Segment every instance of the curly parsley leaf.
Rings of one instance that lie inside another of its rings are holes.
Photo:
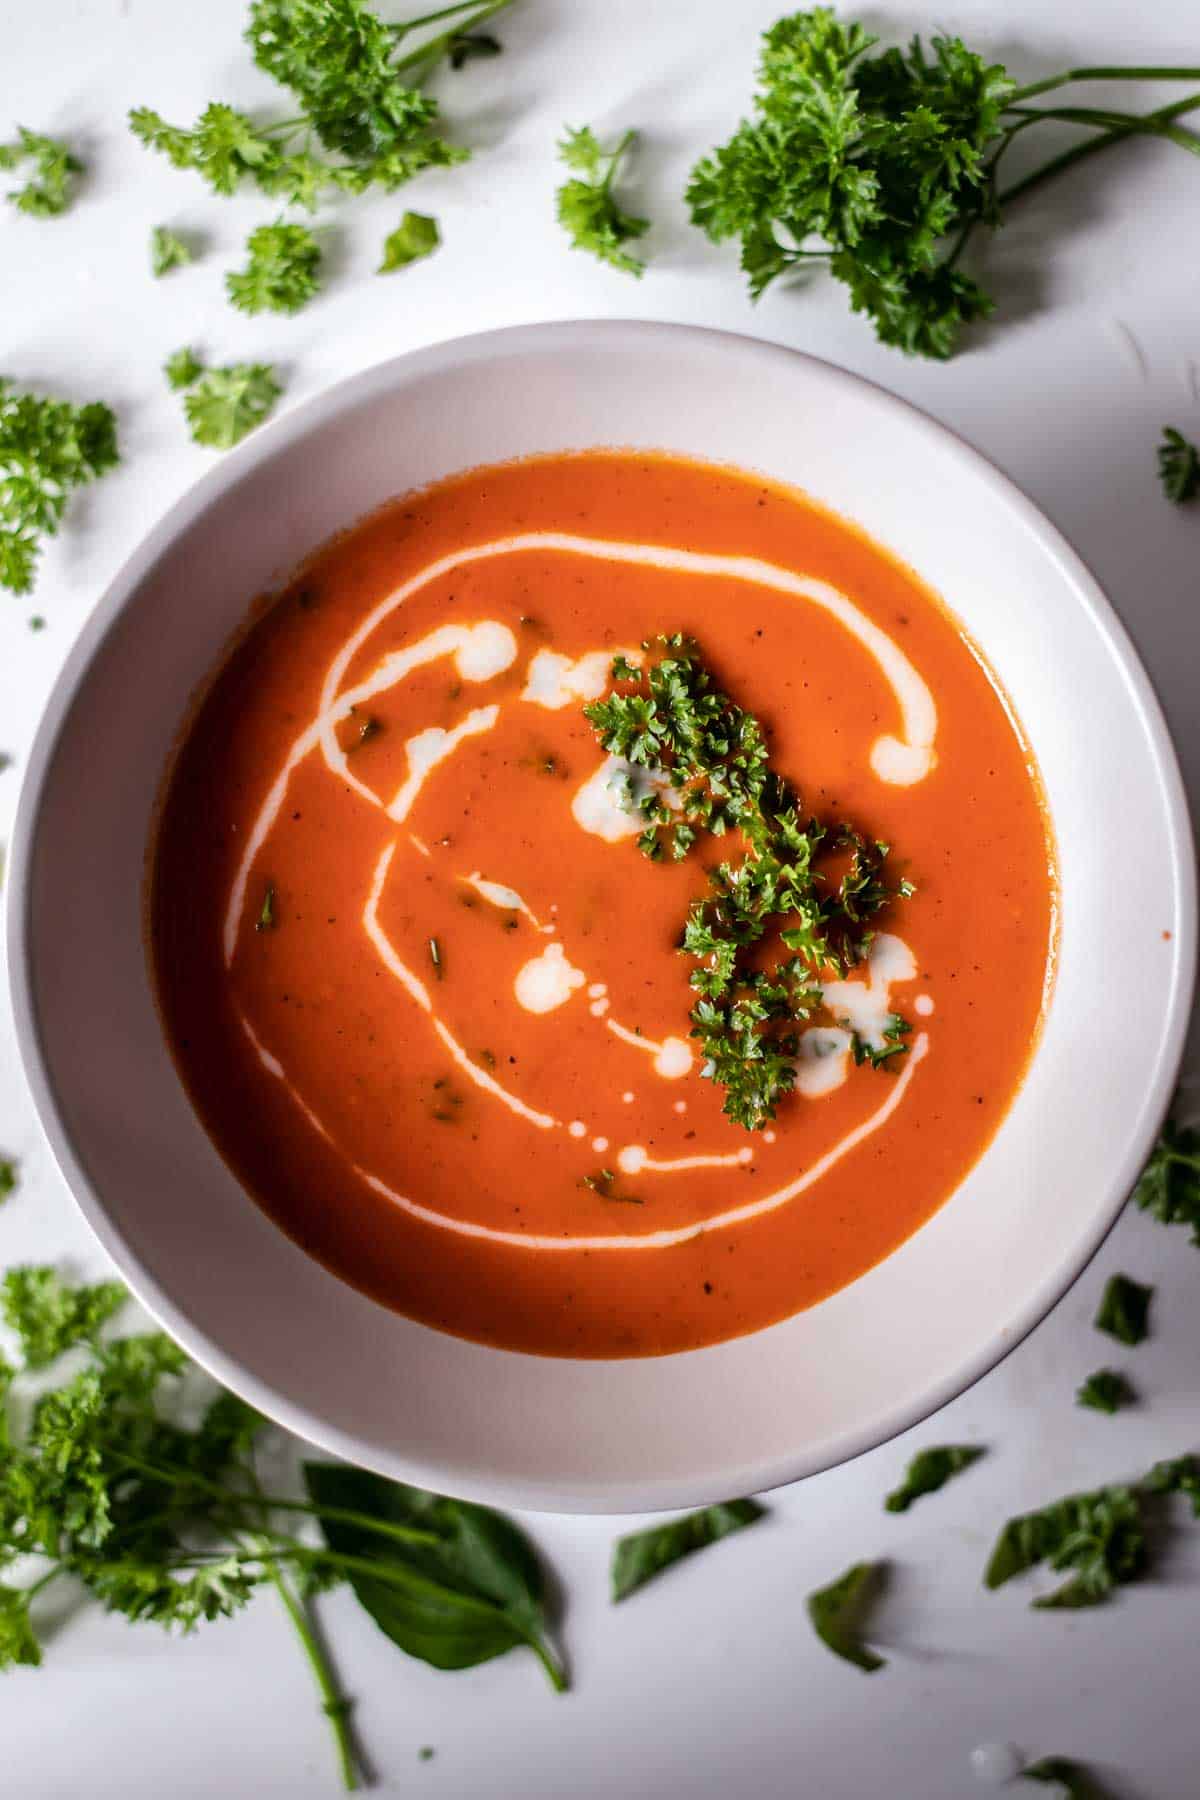
[[[440,245],[440,234],[437,220],[432,217],[407,210],[398,227],[385,239],[382,259],[377,273],[387,273],[408,265],[433,253]]]
[[[232,304],[249,315],[269,311],[292,314],[301,309],[318,290],[321,251],[313,233],[306,226],[279,221],[256,228],[247,239],[248,262],[244,269],[227,273],[226,288]]]
[[[8,1270],[0,1284],[0,1310],[7,1325],[17,1333],[26,1367],[37,1370],[45,1368],[76,1343],[95,1340],[102,1327],[114,1316],[128,1298],[124,1285],[113,1280],[87,1286],[70,1287],[61,1280],[53,1266],[23,1266]]]
[[[14,1159],[0,1156],[0,1206],[14,1193],[19,1185],[18,1176],[18,1166]]]
[[[1185,1224],[1191,1227],[1193,1243],[1200,1247],[1200,1130],[1181,1127],[1169,1119],[1131,1197],[1135,1204],[1164,1224]]]
[[[1200,491],[1200,449],[1173,427],[1164,426],[1162,443],[1158,446],[1157,457],[1159,478],[1168,499],[1177,504],[1184,504],[1195,498]]]
[[[643,237],[649,228],[649,220],[623,211],[611,191],[621,160],[637,142],[637,132],[627,130],[611,151],[605,151],[589,126],[568,128],[558,147],[560,159],[575,174],[556,190],[557,220],[569,234],[573,248],[584,250],[611,266],[640,278],[646,264],[623,248],[629,242]]]
[[[861,1641],[865,1617],[878,1594],[886,1571],[886,1564],[864,1562],[854,1565],[828,1586],[807,1596],[806,1608],[818,1637],[836,1655],[869,1674],[887,1665],[886,1661]]]
[[[186,240],[168,227],[160,225],[152,228],[150,243],[150,255],[152,272],[155,278],[161,278],[173,269],[186,266],[194,260],[194,251]]]
[[[1190,1500],[1193,1516],[1200,1518],[1200,1459],[1193,1455],[1187,1454],[1178,1458],[1161,1461],[1153,1466],[1143,1484],[1145,1492],[1156,1495],[1181,1494]]]
[[[907,49],[875,50],[877,40],[856,22],[841,22],[827,6],[782,17],[764,36],[753,116],[693,169],[686,194],[693,222],[715,243],[738,239],[751,295],[757,299],[780,275],[823,267],[848,288],[851,307],[869,316],[881,341],[915,354],[944,359],[953,353],[963,327],[992,313],[993,299],[957,265],[974,228],[1001,224],[1004,205],[1072,161],[1138,132],[1164,135],[1193,148],[1165,112],[1150,116],[1086,109],[1029,108],[1030,97],[1091,75],[1169,75],[1167,70],[1074,70],[1019,91],[1007,71],[952,37],[934,36],[928,49],[915,37]],[[1035,171],[1007,191],[998,190],[997,167],[1014,136],[1039,122],[1062,118],[1096,127],[1086,146]]]
[[[1023,1768],[1019,1779],[1058,1786],[1062,1800],[1108,1800],[1108,1796],[1084,1767],[1071,1759],[1059,1756],[1048,1756]]]
[[[190,347],[184,346],[172,353],[164,365],[164,373],[170,387],[177,391],[191,386],[204,371],[204,364]]]
[[[29,216],[45,218],[60,215],[67,210],[73,197],[74,177],[83,172],[84,166],[64,142],[19,126],[17,141],[0,145],[0,171],[18,170],[32,163],[32,177],[24,185],[8,194],[8,201]]]
[[[1140,1344],[1148,1334],[1148,1313],[1154,1290],[1152,1286],[1144,1286],[1118,1272],[1106,1284],[1094,1322],[1095,1327],[1131,1347]]]
[[[765,1509],[752,1499],[744,1498],[726,1503],[710,1506],[677,1519],[620,1538],[614,1546],[610,1574],[611,1596],[614,1603],[625,1599],[679,1561],[766,1517]]]
[[[33,1628],[27,1591],[0,1584],[0,1672],[19,1665],[37,1667],[42,1659],[40,1647]]]
[[[227,450],[241,440],[270,414],[282,390],[273,368],[266,364],[235,364],[206,370],[193,381],[185,394],[184,406],[192,437],[197,444]]]
[[[1125,1376],[1119,1372],[1106,1369],[1101,1369],[1090,1374],[1077,1390],[1076,1401],[1079,1406],[1112,1415],[1136,1401],[1136,1394]]]
[[[359,1601],[389,1638],[407,1653],[442,1669],[469,1668],[523,1645],[533,1649],[555,1690],[564,1692],[568,1681],[549,1644],[543,1573],[532,1544],[512,1522],[488,1509],[392,1482],[365,1471],[326,1463],[304,1464],[305,1485],[328,1547],[346,1561],[348,1578]]]
[[[910,1461],[902,1483],[886,1498],[885,1509],[890,1512],[905,1512],[917,1498],[937,1491],[957,1474],[968,1468],[986,1453],[983,1446],[940,1446],[921,1451]]]
[[[1108,1601],[1115,1587],[1137,1579],[1146,1567],[1148,1552],[1145,1524],[1138,1490],[1126,1485],[1114,1485],[1091,1492],[1068,1496],[1038,1511],[1009,1519],[998,1537],[985,1572],[985,1587],[994,1590],[1025,1571],[1044,1563],[1055,1572],[1070,1571],[1070,1579],[1055,1590],[1032,1601],[1036,1609],[1085,1608]]]
[[[20,594],[31,592],[42,538],[57,534],[72,490],[97,478],[118,463],[115,415],[105,404],[93,403],[78,407],[28,392],[17,392],[10,381],[0,376],[0,585]]]

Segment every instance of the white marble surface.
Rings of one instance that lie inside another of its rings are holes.
[[[248,195],[226,203],[142,151],[122,128],[126,107],[145,102],[183,120],[213,96],[265,104],[270,92],[240,47],[241,0],[0,0],[0,136],[12,119],[79,138],[91,168],[77,209],[46,225],[0,210],[0,368],[22,381],[117,406],[124,466],[76,503],[31,604],[0,595],[0,745],[16,762],[0,779],[0,842],[11,821],[23,753],[54,672],[96,596],[151,522],[205,466],[157,372],[164,355],[189,340],[222,361],[253,355],[285,366],[288,405],[396,350],[472,329],[537,318],[607,314],[697,321],[766,335],[858,368],[927,408],[990,454],[1050,513],[1095,568],[1144,654],[1173,723],[1193,797],[1200,793],[1200,516],[1168,508],[1154,478],[1154,442],[1165,419],[1199,434],[1200,166],[1166,145],[1127,147],[1027,204],[990,255],[1002,320],[948,367],[914,364],[879,349],[833,288],[776,294],[753,310],[730,261],[688,228],[679,193],[691,159],[726,132],[747,100],[757,29],[777,15],[777,0],[522,0],[501,28],[507,54],[443,86],[450,117],[480,153],[470,166],[328,215],[329,290],[295,320],[242,318],[223,303],[222,274],[268,206]],[[1096,1614],[1036,1615],[1016,1588],[987,1596],[978,1581],[992,1532],[1009,1512],[1137,1469],[1200,1441],[1200,1256],[1179,1233],[1127,1215],[1076,1289],[1007,1363],[909,1439],[773,1498],[773,1519],[613,1611],[604,1598],[611,1521],[556,1518],[531,1521],[561,1577],[575,1690],[556,1700],[521,1655],[454,1677],[402,1658],[342,1594],[322,1608],[383,1786],[407,1794],[597,1800],[811,1796],[816,1800],[963,1800],[982,1792],[969,1753],[988,1740],[1094,1760],[1123,1800],[1191,1800],[1198,1788],[1196,1593],[1200,1537],[1181,1528],[1158,1577]],[[88,1611],[63,1622],[40,1673],[15,1672],[0,1683],[0,1767],[18,1800],[320,1795],[336,1791],[322,1723],[283,1620],[265,1595],[244,1616],[179,1643]],[[1051,12],[1029,0],[961,0],[936,16],[1031,77],[1078,61],[1200,61],[1196,9],[1182,0],[1132,10],[1121,0],[1062,0]],[[564,120],[645,130],[634,191],[653,218],[652,271],[640,285],[570,252],[552,219],[553,143]],[[0,1144],[23,1160],[22,1191],[0,1216],[0,1263],[55,1258],[96,1273],[100,1261],[40,1143],[20,1079],[8,1016],[0,1014]],[[883,1554],[897,1565],[878,1635],[892,1661],[870,1682],[815,1645],[802,1596],[855,1559]],[[980,1468],[903,1519],[884,1515],[880,1497],[919,1444],[975,1438],[993,1447]],[[1118,1266],[1157,1285],[1152,1340],[1126,1358],[1088,1324],[1105,1276]],[[371,275],[379,243],[406,203],[440,215],[446,246],[428,263],[386,282]],[[1073,1387],[1096,1365],[1129,1363],[1144,1404],[1114,1420],[1074,1408]],[[148,230],[161,221],[204,234],[208,251],[197,267],[155,284],[145,269]],[[1109,821],[1112,880],[1137,880],[1137,820]],[[868,13],[904,35],[928,17],[888,0]],[[1111,1005],[1136,970],[1111,970]]]

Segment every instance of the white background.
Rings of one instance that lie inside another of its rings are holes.
[[[0,842],[11,822],[23,753],[58,664],[90,607],[152,521],[206,466],[158,372],[165,354],[189,341],[219,361],[261,357],[286,371],[288,405],[389,354],[456,333],[530,319],[606,315],[686,320],[762,334],[867,372],[962,432],[1010,473],[1070,536],[1102,580],[1143,653],[1172,721],[1193,796],[1200,792],[1200,513],[1169,508],[1154,478],[1154,445],[1164,420],[1200,435],[1200,163],[1168,145],[1127,145],[1023,205],[990,253],[985,278],[1000,297],[1000,318],[948,366],[914,363],[878,347],[832,286],[775,293],[752,309],[732,261],[689,228],[680,195],[691,160],[730,131],[749,97],[757,33],[777,15],[776,0],[526,0],[499,24],[506,55],[440,83],[453,133],[479,151],[468,168],[427,176],[401,195],[345,204],[322,215],[328,290],[295,319],[244,319],[224,302],[221,278],[271,204],[250,194],[225,202],[137,146],[122,125],[129,105],[149,103],[184,124],[212,97],[281,112],[241,45],[242,0],[0,0],[0,138],[14,122],[71,135],[90,165],[77,207],[64,219],[40,223],[0,208],[0,371],[78,400],[104,397],[120,414],[123,467],[77,501],[30,603],[0,594],[0,744],[16,761],[0,779]],[[561,1577],[574,1691],[556,1699],[522,1653],[462,1675],[442,1675],[398,1654],[344,1593],[322,1601],[322,1615],[382,1784],[403,1794],[533,1800],[803,1795],[808,1800],[962,1800],[981,1791],[968,1756],[984,1740],[1089,1759],[1123,1800],[1191,1800],[1200,1790],[1195,1613],[1200,1531],[1181,1525],[1155,1577],[1103,1612],[1040,1616],[1017,1586],[988,1596],[978,1579],[992,1535],[1008,1514],[1200,1444],[1200,1256],[1183,1234],[1128,1215],[1077,1287],[1000,1369],[911,1437],[771,1499],[772,1518],[613,1610],[604,1597],[612,1521],[542,1517],[528,1522]],[[40,1672],[15,1671],[0,1683],[0,1765],[20,1800],[319,1795],[337,1791],[323,1724],[284,1620],[265,1594],[247,1614],[180,1642],[84,1610],[62,1621]],[[937,9],[936,21],[1007,62],[1022,81],[1079,62],[1200,62],[1200,20],[1189,1],[1059,0],[970,1]],[[554,142],[565,121],[644,132],[628,197],[655,220],[641,284],[571,252],[553,220]],[[0,1021],[0,1146],[22,1159],[22,1190],[0,1217],[0,1264],[53,1257],[92,1274],[102,1265],[35,1131],[6,1014]],[[810,1636],[802,1596],[858,1558],[892,1557],[895,1576],[875,1634],[890,1666],[871,1680],[828,1656]],[[881,1497],[922,1443],[979,1439],[991,1447],[986,1462],[904,1518],[885,1516]],[[1129,1354],[1089,1328],[1104,1277],[1116,1267],[1156,1284],[1151,1341]],[[373,274],[381,242],[407,203],[440,216],[445,247],[427,263],[386,280]],[[1074,1408],[1075,1385],[1100,1364],[1129,1367],[1144,1404],[1114,1420]],[[157,284],[147,273],[147,234],[162,221],[204,238],[200,263]],[[1104,819],[1112,881],[1137,881],[1138,822]],[[891,1],[867,10],[871,23],[900,37],[933,18]],[[1111,1006],[1137,969],[1102,972]]]

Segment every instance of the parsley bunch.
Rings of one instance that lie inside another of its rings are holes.
[[[611,151],[605,151],[590,127],[576,128],[568,128],[558,147],[560,159],[574,175],[557,189],[556,200],[558,221],[570,235],[572,246],[586,251],[615,268],[640,277],[646,264],[623,248],[627,242],[640,238],[649,230],[649,221],[622,210],[611,191],[621,160],[636,143],[637,133],[627,130]]]
[[[18,1373],[0,1357],[0,1563],[10,1578],[0,1585],[0,1669],[41,1662],[36,1616],[38,1597],[54,1582],[74,1580],[109,1611],[183,1632],[239,1611],[264,1586],[278,1592],[313,1670],[347,1789],[358,1785],[358,1763],[348,1722],[349,1709],[310,1620],[308,1597],[342,1581],[396,1646],[443,1670],[472,1666],[523,1644],[532,1649],[559,1691],[566,1679],[547,1641],[542,1570],[529,1540],[501,1515],[335,1464],[304,1464],[305,1498],[264,1493],[253,1454],[267,1422],[231,1393],[217,1392],[192,1426],[176,1422],[178,1407],[160,1401],[189,1371],[185,1354],[161,1332],[107,1339],[102,1330],[126,1299],[119,1283],[70,1288],[49,1268],[10,1269],[0,1289],[3,1316],[20,1341],[26,1371],[41,1371],[77,1345],[86,1353],[82,1368],[34,1401],[25,1433],[10,1437],[5,1401]]]
[[[190,129],[171,125],[150,107],[137,107],[129,115],[130,128],[143,143],[165,155],[176,168],[195,169],[217,194],[230,195],[246,180],[268,195],[312,210],[328,192],[360,193],[375,185],[392,191],[426,168],[449,166],[467,159],[469,152],[440,135],[438,104],[420,86],[444,57],[459,66],[468,55],[486,53],[464,47],[478,42],[471,29],[511,4],[511,0],[468,0],[408,21],[388,25],[362,0],[253,0],[246,37],[258,66],[292,93],[299,115],[261,126],[244,111],[212,101]],[[409,48],[404,41],[437,23],[444,28]]]
[[[60,215],[68,209],[73,193],[74,177],[82,173],[85,166],[63,142],[18,126],[18,139],[14,142],[0,144],[0,171],[12,171],[32,163],[33,175],[25,184],[7,196],[11,204],[30,216],[45,218]]]
[[[1029,106],[1032,98],[1086,79],[1197,79],[1200,68],[1080,68],[1019,88],[1002,65],[988,62],[956,37],[934,36],[928,52],[916,36],[907,48],[871,54],[877,41],[859,22],[841,22],[830,8],[822,7],[785,16],[764,34],[754,118],[741,124],[728,142],[695,165],[686,193],[693,220],[715,243],[737,237],[753,298],[786,271],[825,265],[849,290],[851,307],[871,318],[880,341],[912,353],[943,359],[953,352],[963,325],[991,314],[994,301],[959,262],[977,225],[1000,226],[1006,205],[1051,176],[1094,152],[1134,135],[1154,134],[1200,154],[1200,140],[1175,125],[1176,118],[1200,104],[1200,94],[1145,115],[1085,107]],[[1094,135],[1007,188],[999,184],[1000,163],[1016,137],[1045,120],[1086,125]]]
[[[625,805],[646,820],[637,844],[650,859],[685,857],[701,833],[740,833],[746,853],[740,862],[725,861],[709,873],[709,893],[689,910],[680,948],[698,962],[689,979],[698,996],[690,1017],[705,1059],[703,1072],[725,1089],[724,1112],[745,1129],[760,1129],[774,1116],[779,1099],[794,1086],[798,1028],[824,1006],[821,978],[842,977],[867,954],[873,934],[869,923],[887,904],[914,891],[906,881],[890,888],[883,875],[889,846],[866,838],[847,822],[829,828],[802,814],[798,799],[784,779],[771,770],[760,723],[716,689],[691,640],[676,634],[656,640],[642,668],[618,655],[610,672],[621,690],[583,708],[605,750],[650,775],[643,783],[626,778]],[[880,1045],[852,1035],[855,1060],[883,1067],[904,1052],[908,1023],[893,1013]],[[763,948],[790,951],[766,967],[753,967]]]
[[[20,595],[31,591],[42,539],[57,534],[72,490],[97,478],[118,463],[115,414],[101,402],[78,407],[35,394],[17,392],[10,381],[0,376],[0,585]]]

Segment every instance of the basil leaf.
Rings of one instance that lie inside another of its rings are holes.
[[[1084,1767],[1070,1759],[1058,1756],[1048,1756],[1026,1767],[1019,1778],[1046,1784],[1057,1784],[1064,1800],[1108,1800],[1108,1795],[1091,1777]]]
[[[879,1592],[886,1564],[862,1562],[854,1565],[830,1585],[809,1595],[806,1601],[807,1610],[817,1635],[833,1653],[869,1674],[887,1665],[884,1660],[860,1641],[860,1629],[864,1615]]]
[[[354,1559],[344,1572],[361,1604],[385,1633],[404,1651],[444,1670],[469,1668],[524,1644],[534,1650],[556,1691],[566,1690],[566,1676],[548,1644],[543,1573],[533,1546],[516,1525],[494,1511],[387,1480],[367,1471],[326,1463],[305,1463],[303,1476],[327,1545],[341,1558]],[[426,1541],[405,1542],[387,1534],[388,1526],[426,1533]],[[341,1515],[359,1514],[361,1524]]]
[[[983,1446],[941,1446],[919,1452],[910,1462],[902,1482],[886,1499],[885,1508],[890,1512],[903,1512],[919,1497],[937,1491],[955,1475],[967,1468],[986,1453]]]
[[[705,1508],[662,1525],[622,1537],[614,1547],[611,1566],[611,1596],[614,1603],[624,1599],[678,1561],[765,1517],[765,1509],[749,1498],[744,1498]]]
[[[1152,1286],[1143,1286],[1122,1274],[1116,1274],[1107,1282],[1094,1323],[1096,1328],[1105,1331],[1126,1345],[1135,1346],[1141,1343],[1148,1334],[1148,1310],[1154,1290]]]
[[[1122,1407],[1134,1403],[1136,1398],[1133,1388],[1122,1373],[1106,1369],[1102,1369],[1090,1374],[1076,1392],[1077,1405],[1113,1415]]]

